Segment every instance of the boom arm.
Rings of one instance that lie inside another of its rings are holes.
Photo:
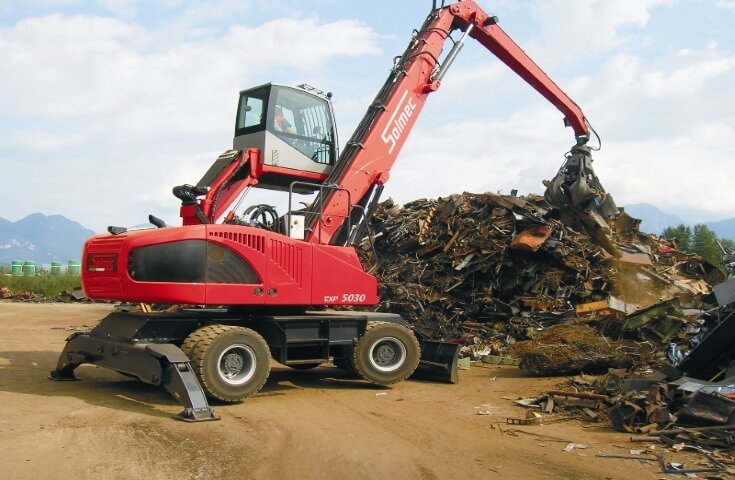
[[[566,123],[573,128],[578,146],[583,146],[589,138],[588,124],[579,106],[560,89],[496,23],[497,19],[488,15],[474,0],[460,0],[458,3],[432,11],[401,57],[396,62],[389,77],[353,134],[330,176],[325,183],[338,186],[337,190],[325,191],[318,196],[306,221],[307,241],[318,243],[343,243],[350,232],[339,231],[344,224],[344,214],[349,199],[364,209],[369,208],[371,199],[388,179],[389,173],[429,94],[437,90],[445,73],[468,35],[476,40],[501,60],[564,114]],[[442,65],[438,61],[444,46],[452,31],[463,30],[466,34],[455,44]],[[354,210],[351,214],[353,221],[360,219]]]
[[[558,86],[546,74],[499,26],[495,25],[496,17],[489,17],[473,2],[466,2],[473,4],[476,10],[464,7],[465,2],[450,7],[457,9],[455,15],[466,20],[469,26],[476,26],[470,32],[470,36],[483,45],[564,114],[565,122],[572,127],[579,144],[585,144],[589,138],[589,128],[581,108]]]

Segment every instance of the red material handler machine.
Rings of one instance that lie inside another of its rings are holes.
[[[221,154],[197,184],[174,187],[174,195],[181,200],[182,227],[167,227],[153,216],[150,221],[160,228],[130,231],[110,226],[110,234],[93,236],[84,246],[82,284],[89,298],[193,306],[174,313],[114,312],[91,331],[70,336],[51,379],[73,380],[75,368],[84,363],[99,365],[165,388],[186,407],[179,418],[192,421],[216,419],[206,397],[230,403],[257,393],[269,375],[271,358],[296,369],[312,368],[329,361],[370,381],[385,386],[409,377],[418,367],[443,371],[447,380],[455,380],[457,347],[420,338],[399,315],[364,312],[328,311],[324,307],[377,305],[378,280],[364,270],[353,246],[367,235],[367,224],[397,157],[430,94],[438,90],[444,76],[468,37],[478,41],[561,111],[568,126],[572,127],[577,141],[546,194],[550,202],[594,214],[613,211],[614,205],[591,171],[590,128],[580,108],[496,25],[498,19],[485,13],[473,0],[466,0],[447,6],[435,4],[423,25],[413,36],[340,156],[330,95],[305,85],[298,87],[266,84],[240,92],[233,148]],[[280,216],[272,205],[252,205],[237,215],[241,201],[252,188],[289,192],[288,212]],[[308,208],[291,209],[295,195],[315,195]],[[447,39],[454,45],[441,57]],[[450,33],[460,31],[461,39],[453,40]]]

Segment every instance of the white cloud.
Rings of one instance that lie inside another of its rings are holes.
[[[22,148],[29,151],[50,152],[58,151],[83,144],[88,137],[87,132],[60,132],[53,130],[34,130],[27,129],[14,132],[7,141],[2,142],[8,145]]]
[[[718,8],[729,9],[735,9],[735,1],[731,0],[719,0],[715,3]]]
[[[222,87],[234,87],[259,73],[275,67],[296,68],[304,70],[317,69],[334,56],[355,56],[377,53],[370,29],[354,21],[340,21],[321,25],[316,18],[275,20],[254,28],[234,27],[219,38],[181,44],[161,51],[146,42],[147,31],[137,25],[102,17],[53,15],[22,21],[14,28],[0,30],[0,68],[6,87],[0,94],[0,105],[15,112],[62,120],[89,118],[123,112],[131,114],[139,109],[156,110],[168,105],[177,109],[196,106],[206,108],[207,103],[192,97],[195,90],[198,98],[210,98],[208,93]],[[32,94],[34,101],[29,103],[24,93]],[[243,48],[248,45],[259,48]],[[192,124],[188,120],[181,125]]]
[[[631,36],[620,32],[627,26],[644,27],[650,19],[652,8],[672,4],[672,0],[539,0],[533,7],[534,17],[540,21],[542,26],[540,37],[532,44],[531,49],[539,58],[543,58],[545,63],[555,61],[576,61],[602,51],[609,50],[631,40]]]
[[[676,98],[700,96],[703,88],[709,82],[723,77],[735,70],[735,55],[720,52],[716,43],[710,42],[705,50],[700,52],[689,49],[681,50],[671,57],[664,59],[663,65],[655,65],[647,71],[641,72],[640,80],[643,89],[649,97],[667,97]]]
[[[98,4],[112,13],[123,18],[133,18],[137,12],[136,0],[98,0]]]
[[[404,151],[394,167],[386,193],[403,202],[422,197],[430,197],[465,191],[509,191],[516,188],[525,193],[542,192],[542,179],[553,177],[563,160],[563,155],[573,143],[573,135],[562,126],[559,113],[543,106],[518,111],[509,118],[490,121],[475,120],[452,123],[433,129],[424,129],[414,132],[408,140]]]
[[[732,194],[732,182],[727,174],[735,157],[735,146],[726,140],[735,137],[735,128],[730,124],[713,122],[702,126],[693,126],[689,132],[671,137],[653,137],[632,141],[610,142],[598,157],[598,173],[603,177],[606,188],[614,194],[618,204],[645,202],[652,203],[668,212],[678,212],[685,217],[689,216],[698,221],[735,216],[735,208],[728,200]]]
[[[646,136],[661,136],[689,131],[693,125],[703,125],[734,120],[735,98],[730,92],[730,86],[735,80],[735,54],[720,51],[716,45],[711,44],[702,50],[689,50],[646,60],[636,56],[625,54],[614,55],[606,62],[600,72],[574,92],[580,97],[587,112],[601,129],[620,139],[639,138]]]
[[[12,27],[0,28],[0,109],[6,117],[27,119],[0,132],[4,175],[21,177],[30,173],[28,162],[36,163],[35,170],[52,177],[68,176],[75,189],[96,202],[82,202],[71,214],[97,228],[111,220],[98,206],[106,205],[107,212],[120,198],[131,199],[131,193],[165,191],[172,210],[178,209],[169,189],[178,181],[195,182],[217,155],[208,153],[229,148],[238,91],[278,69],[323,73],[335,58],[377,54],[376,36],[368,26],[352,20],[321,22],[315,17],[276,19],[254,27],[238,26],[199,40],[158,43],[159,31],[148,30],[136,23],[106,17],[50,15],[22,20]],[[30,200],[21,214],[51,210],[44,195]],[[139,223],[128,208],[120,213],[119,223]],[[52,154],[55,161],[35,155],[38,151]],[[77,174],[73,176],[66,163],[73,165]],[[107,172],[99,177],[102,165]]]

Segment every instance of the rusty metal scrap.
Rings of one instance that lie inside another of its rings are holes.
[[[528,227],[514,236],[509,248],[534,252],[541,248],[551,234],[551,227],[547,225],[537,225]]]
[[[635,312],[660,303],[662,298],[678,297],[681,307],[702,308],[701,298],[711,290],[709,280],[717,276],[712,267],[700,258],[680,253],[666,241],[638,231],[639,222],[623,213],[610,221],[611,233],[602,243],[585,233],[571,212],[553,209],[539,196],[516,197],[487,193],[463,193],[433,200],[420,199],[400,207],[390,199],[378,205],[371,221],[372,236],[359,246],[363,262],[380,280],[382,301],[377,310],[399,313],[424,335],[436,339],[451,340],[472,335],[492,346],[491,354],[505,355],[507,346],[520,341],[532,339],[553,325],[575,322],[582,322],[615,341],[626,338],[657,345],[649,350],[660,349],[691,325],[691,320],[681,317],[681,310],[662,308],[635,329],[626,323]],[[622,347],[617,354],[627,354]]]
[[[611,367],[619,368],[632,366],[632,359],[620,351],[617,346],[601,338],[597,332],[591,328],[580,325],[556,325],[546,330],[532,340],[515,343],[509,350],[521,358],[520,368],[539,375],[560,375],[571,374],[583,371],[603,371]]]
[[[372,271],[381,279],[381,310],[397,312],[434,337],[453,338],[468,333],[464,322],[482,323],[523,319],[516,323],[529,324],[523,317],[526,312],[545,313],[568,312],[571,305],[587,300],[604,300],[612,290],[614,272],[608,263],[608,258],[590,238],[571,229],[555,218],[541,197],[518,198],[497,195],[464,193],[436,200],[416,200],[399,209],[389,200],[381,204],[374,214],[372,228],[375,234],[374,251],[366,241],[362,250],[367,263],[374,265]],[[529,323],[537,327],[558,323],[563,317],[543,315]]]
[[[555,396],[586,399],[602,401],[606,402],[610,400],[609,396],[586,392],[571,392],[559,390],[554,390],[547,392],[548,395]]]

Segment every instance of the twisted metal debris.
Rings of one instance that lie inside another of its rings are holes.
[[[485,193],[463,193],[433,200],[420,199],[400,207],[390,199],[380,204],[374,213],[371,225],[373,235],[363,242],[360,249],[363,260],[379,278],[381,302],[377,310],[399,313],[424,335],[435,339],[452,340],[472,338],[491,353],[503,352],[508,344],[531,338],[552,325],[571,322],[590,324],[600,333],[621,339],[631,333],[627,323],[632,314],[676,296],[682,307],[701,308],[702,296],[708,294],[712,283],[722,278],[720,271],[695,256],[679,253],[669,242],[638,231],[639,221],[622,213],[610,222],[610,238],[617,255],[613,256],[586,232],[573,211],[550,208],[541,196],[516,197]],[[661,340],[663,336],[673,337],[687,321],[680,308],[663,310],[637,320],[634,336],[641,340]],[[660,317],[681,316],[681,323],[661,325]]]

